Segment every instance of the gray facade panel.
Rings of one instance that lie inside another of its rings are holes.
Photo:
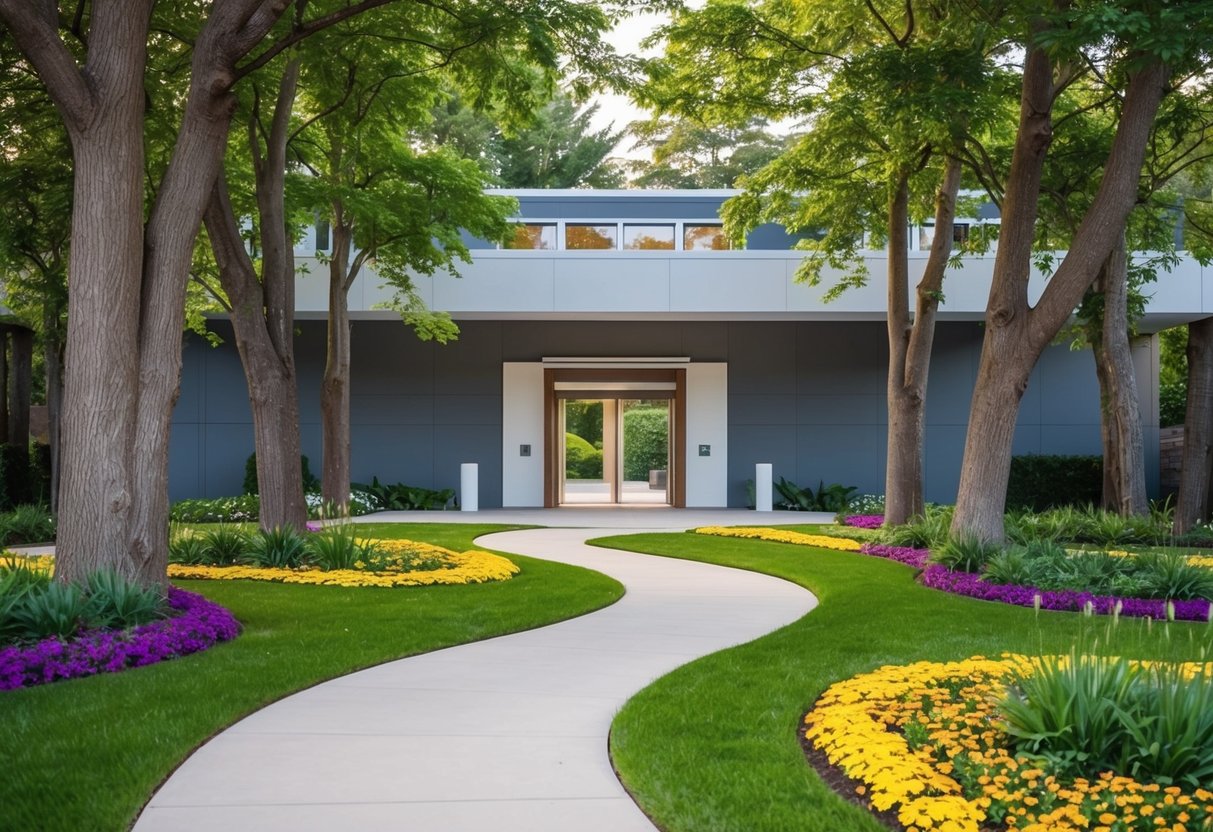
[[[397,321],[356,321],[353,326],[352,421],[352,475],[355,481],[401,481],[425,487],[456,487],[460,462],[479,462],[482,506],[497,507],[501,498],[501,362],[536,361],[545,356],[688,356],[694,361],[728,362],[729,450],[729,504],[742,505],[755,462],[773,462],[776,474],[803,485],[837,481],[876,493],[884,489],[886,337],[882,322],[601,322],[463,321],[460,341],[444,346],[419,341]],[[187,345],[182,399],[176,412],[170,472],[172,499],[238,493],[253,440],[242,371],[228,332],[219,326],[226,343],[215,350],[193,338]],[[1099,453],[1098,403],[1090,355],[1061,346],[1047,350],[1025,393],[1013,453]],[[969,404],[983,333],[975,323],[940,322],[928,398],[926,496],[936,502],[955,500]],[[318,390],[324,359],[324,322],[301,322],[297,346],[303,449],[317,475],[321,468]],[[1151,454],[1150,483],[1157,482],[1155,454]],[[1154,442],[1157,434],[1147,425],[1147,441]]]

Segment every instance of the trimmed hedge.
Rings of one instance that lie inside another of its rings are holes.
[[[668,468],[668,444],[669,414],[667,408],[637,407],[625,412],[623,417],[624,479],[630,481],[647,481],[651,470],[660,470]]]
[[[566,477],[572,479],[584,479],[597,480],[603,477],[603,451],[596,448],[580,435],[570,432],[566,433],[565,446]]]
[[[1012,457],[1006,504],[1007,510],[1026,510],[1038,511],[1067,506],[1100,505],[1102,498],[1103,476],[1103,456],[1027,455]]]

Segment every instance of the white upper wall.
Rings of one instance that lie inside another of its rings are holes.
[[[721,318],[882,319],[886,309],[886,258],[881,251],[865,255],[871,278],[865,287],[849,290],[831,303],[822,298],[833,281],[827,276],[820,287],[809,286],[793,279],[802,254],[794,251],[655,252],[651,251],[529,251],[475,250],[472,262],[459,266],[459,276],[418,277],[419,294],[432,309],[449,312],[455,318],[653,318],[702,319]],[[1142,327],[1146,332],[1213,314],[1213,268],[1204,268],[1191,257],[1183,257],[1176,268],[1145,288],[1149,298]],[[948,271],[940,317],[954,320],[983,318],[993,270],[994,255],[966,258],[962,266]],[[295,308],[302,318],[323,316],[327,309],[327,269],[313,258],[300,257]],[[370,268],[355,281],[350,293],[350,311],[359,318],[393,314],[373,311],[393,295]],[[926,263],[926,252],[910,252],[910,283],[916,283]],[[1033,303],[1044,289],[1045,277],[1034,272],[1029,293]]]

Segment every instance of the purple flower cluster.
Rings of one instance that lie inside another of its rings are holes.
[[[902,547],[871,543],[865,543],[860,549],[860,553],[893,560],[920,569],[926,565],[930,555],[930,550],[907,547]]]
[[[870,529],[879,528],[884,522],[884,515],[850,515],[845,518],[844,523],[849,526],[866,529]]]
[[[139,626],[128,631],[100,630],[85,631],[66,641],[54,636],[28,646],[0,647],[0,690],[8,690],[66,679],[142,666],[204,650],[218,642],[233,639],[240,631],[240,624],[227,609],[196,594],[170,587],[167,596],[168,605],[177,613],[171,617]]]
[[[1033,587],[987,583],[974,573],[954,571],[940,564],[934,564],[927,567],[919,578],[924,586],[970,597],[1028,607],[1036,607],[1038,597],[1040,609],[1067,611],[1082,611],[1090,605],[1093,612],[1099,614],[1112,614],[1120,604],[1120,615],[1132,617],[1147,617],[1161,620],[1167,618],[1167,604],[1172,605],[1175,620],[1209,621],[1211,602],[1203,599],[1169,601],[1158,599],[1122,598],[1115,596],[1099,596],[1088,592],[1073,590],[1043,590]]]

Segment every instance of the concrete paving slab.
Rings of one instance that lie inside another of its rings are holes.
[[[396,661],[334,680],[275,703],[226,730],[195,752],[157,792],[136,823],[135,831],[352,829],[625,832],[654,829],[621,787],[612,770],[607,745],[611,719],[628,697],[656,678],[697,657],[761,636],[802,616],[816,603],[811,594],[787,582],[745,571],[586,546],[586,538],[631,531],[761,522],[775,519],[752,512],[704,512],[640,509],[402,513],[401,521],[448,521],[568,525],[487,535],[477,545],[593,568],[619,579],[628,590],[624,598],[604,610],[552,626]],[[807,514],[790,518],[811,523]]]

